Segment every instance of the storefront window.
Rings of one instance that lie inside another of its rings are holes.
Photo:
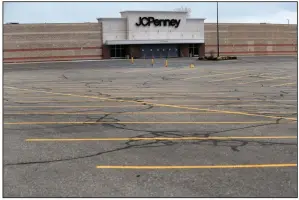
[[[111,58],[125,58],[126,56],[125,46],[121,45],[112,45],[110,48],[110,54]]]

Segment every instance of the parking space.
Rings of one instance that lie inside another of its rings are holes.
[[[159,58],[152,67],[150,60],[136,60],[132,65],[129,60],[20,64],[4,65],[4,196],[9,197],[206,197],[296,197],[298,193],[297,188],[297,69],[296,57],[250,57],[232,61],[214,62],[196,61],[192,59],[169,59],[168,67],[164,67],[165,60]],[[195,68],[188,68],[191,63],[195,64]]]

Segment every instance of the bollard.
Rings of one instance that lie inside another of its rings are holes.
[[[134,64],[134,57],[132,55],[131,59],[131,63]]]
[[[166,57],[165,63],[165,67],[168,67],[168,61]]]

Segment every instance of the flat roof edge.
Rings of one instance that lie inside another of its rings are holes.
[[[105,20],[127,20],[127,18],[97,18],[98,21]]]
[[[206,20],[206,18],[186,18],[186,20]]]
[[[174,13],[188,13],[188,11],[139,11],[135,10],[137,11],[129,10],[127,11],[122,11],[119,13],[124,13],[133,12],[137,13],[144,12],[149,12],[147,13],[151,12],[155,13],[153,12],[159,12]]]
[[[180,44],[197,43],[204,43],[204,38],[200,38],[202,39],[181,39],[163,40],[106,40],[104,43],[104,45],[122,45],[139,44]]]

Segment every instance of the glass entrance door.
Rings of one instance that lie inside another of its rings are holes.
[[[189,44],[189,57],[192,57],[199,56],[199,45],[197,44]]]
[[[110,46],[110,57],[113,58],[124,58],[126,57],[126,53],[125,48],[127,48],[123,45],[114,45]]]

